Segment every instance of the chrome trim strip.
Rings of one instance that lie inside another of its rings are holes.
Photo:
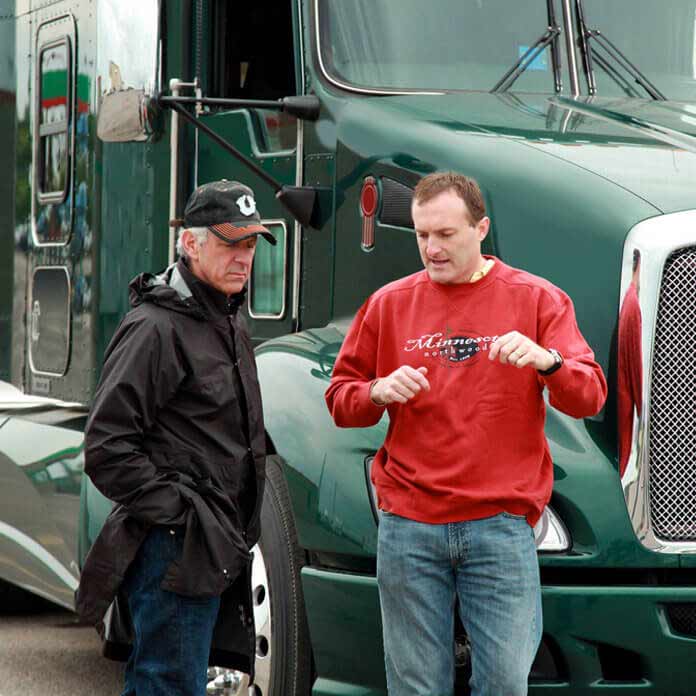
[[[301,285],[301,274],[302,226],[295,218],[293,228],[293,273],[291,319],[293,323],[292,331],[299,331],[299,312]],[[295,153],[296,160],[295,186],[303,186],[304,159],[304,123],[303,119],[297,119],[297,133]],[[303,39],[304,29],[304,21],[302,9],[302,1],[298,0],[297,5],[298,30],[300,41],[299,47],[301,68],[300,79],[300,95],[306,95],[304,43]]]
[[[281,309],[279,314],[257,314],[252,311],[252,297],[253,287],[252,283],[253,275],[253,266],[248,281],[248,301],[247,306],[249,316],[254,319],[282,320],[285,316],[288,292],[287,283],[288,257],[288,230],[286,221],[283,219],[273,219],[269,220],[262,220],[261,224],[267,226],[277,225],[282,226],[285,235],[284,244],[284,257],[282,287],[283,289],[283,296]]]
[[[566,34],[566,45],[568,60],[568,64],[571,93],[573,97],[577,97],[580,93],[577,60],[574,43],[575,31],[571,7],[570,0],[563,0],[563,11]]]
[[[169,223],[176,218],[178,205],[177,194],[178,189],[179,131],[179,114],[172,108],[170,119],[170,192],[169,215]],[[175,262],[177,234],[180,228],[169,224],[168,253],[168,266]],[[179,96],[182,88],[196,88],[197,84],[184,82],[177,78],[171,78],[169,84],[169,88],[173,97]],[[196,141],[196,163],[197,161],[197,139]],[[199,129],[195,129],[196,135]]]
[[[194,173],[193,177],[194,185],[194,189],[199,187],[199,139],[200,129],[195,127],[194,132]],[[195,96],[199,98],[203,98],[202,90],[200,86],[200,76],[196,76],[194,82],[194,88]],[[195,107],[195,114],[198,119],[203,115],[203,106],[198,102]]]
[[[445,95],[446,91],[428,91],[408,90],[404,91],[384,89],[360,88],[335,78],[329,74],[324,65],[321,48],[320,35],[320,24],[318,16],[319,12],[319,0],[314,0],[314,10],[315,36],[318,60],[321,72],[327,81],[341,89],[361,94],[376,95]]]
[[[640,281],[639,304],[642,321],[641,340],[643,385],[641,414],[634,414],[633,441],[625,472],[621,481],[631,523],[638,539],[645,548],[658,553],[696,553],[696,542],[676,542],[660,540],[654,532],[651,519],[649,469],[650,397],[652,378],[653,347],[663,272],[668,257],[676,250],[696,245],[696,210],[692,210],[655,217],[640,222],[630,231],[624,244],[621,275],[620,309],[632,282],[634,249],[640,252]]]
[[[175,254],[175,247],[177,239],[178,226],[174,226],[172,221],[175,219],[177,207],[178,169],[178,149],[179,115],[173,108],[170,115],[170,185],[169,208],[169,231],[167,261],[168,266],[174,262]],[[172,96],[176,97],[180,94],[179,85],[182,84],[180,80],[174,78],[170,80],[169,86]]]
[[[68,346],[64,368],[62,372],[58,373],[37,370],[34,365],[32,353],[32,327],[30,321],[27,336],[28,348],[27,353],[30,370],[33,375],[57,377],[63,377],[67,372],[69,364],[71,351],[71,319],[72,287],[70,275],[66,266],[48,266],[44,265],[35,267],[32,272],[31,281],[28,291],[28,308],[30,312],[33,310],[33,299],[34,279],[38,270],[60,270],[64,271],[67,279],[68,295],[67,329],[66,334]]]
[[[302,225],[295,218],[293,228],[293,278],[292,301],[292,320],[294,324],[293,330],[299,330],[299,312],[301,285],[301,276]],[[302,120],[298,118],[297,123],[296,164],[296,186],[302,186],[303,174],[304,138],[304,125]]]

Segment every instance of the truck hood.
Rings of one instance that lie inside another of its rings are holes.
[[[404,116],[437,125],[453,132],[477,132],[508,138],[594,173],[633,193],[664,213],[696,208],[696,106],[679,102],[588,97],[575,99],[537,95],[467,93],[442,95],[383,97],[378,99],[393,118],[395,109]]]

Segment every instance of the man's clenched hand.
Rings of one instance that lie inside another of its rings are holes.
[[[550,369],[555,363],[553,356],[550,352],[519,332],[513,331],[500,337],[490,345],[488,358],[493,361],[499,359],[501,363],[513,365],[518,368],[527,367],[532,367],[537,370],[544,371]]]
[[[386,377],[377,379],[372,385],[370,392],[371,399],[378,405],[385,405],[395,402],[405,404],[422,391],[430,391],[430,385],[426,377],[428,369],[424,367],[415,368],[405,365],[400,367]]]

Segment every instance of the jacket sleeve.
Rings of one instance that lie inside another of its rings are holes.
[[[176,391],[186,373],[177,359],[177,352],[166,327],[158,325],[151,317],[142,314],[137,316],[128,315],[119,327],[106,352],[104,365],[87,423],[85,437],[85,471],[98,489],[107,497],[125,506],[129,513],[138,519],[155,524],[173,523],[186,509],[178,488],[164,475],[158,474],[144,447],[145,435],[154,423],[158,413]]]
[[[607,384],[601,368],[594,358],[594,354],[582,335],[577,325],[573,304],[567,294],[560,292],[556,297],[546,294],[541,304],[539,318],[539,344],[546,348],[555,348],[560,352],[564,360],[562,367],[549,376],[539,376],[549,390],[549,400],[552,406],[573,417],[578,418],[593,416],[600,411],[607,397]]]
[[[377,339],[375,333],[365,320],[369,299],[359,311],[352,324],[341,348],[334,367],[330,384],[325,394],[326,403],[336,425],[340,427],[366,427],[374,425],[380,420],[385,407],[374,404],[369,395],[371,384],[376,378]]]

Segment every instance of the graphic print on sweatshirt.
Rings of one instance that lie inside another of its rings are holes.
[[[481,359],[483,353],[487,352],[491,344],[497,339],[498,335],[485,334],[471,329],[452,329],[446,327],[442,330],[423,334],[417,337],[406,339],[403,348],[405,352],[419,355],[426,360],[425,364],[434,359],[446,367],[459,367],[473,365]]]

